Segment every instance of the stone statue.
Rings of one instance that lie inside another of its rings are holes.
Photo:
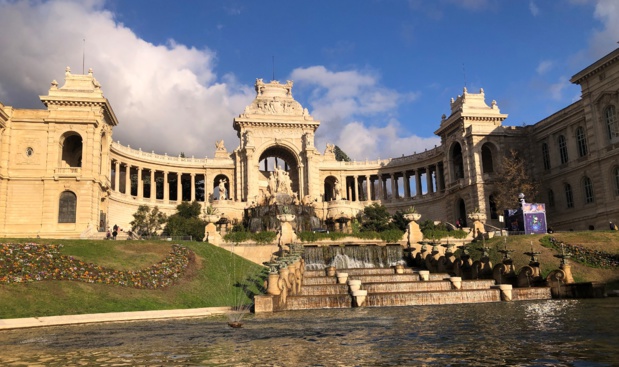
[[[246,130],[244,134],[244,142],[246,146],[251,144],[252,131],[250,130]]]
[[[336,200],[341,200],[341,186],[339,180],[336,179],[334,186],[335,201]]]
[[[224,145],[224,140],[219,140],[217,141],[216,142],[216,151],[226,151],[226,149]]]
[[[265,89],[263,79],[259,78],[257,80],[256,78],[255,88],[257,95],[262,95]]]
[[[228,181],[225,179],[221,179],[220,178],[218,187],[219,191],[218,196],[218,200],[226,200],[227,198],[227,191],[225,185],[225,183]]]
[[[305,133],[304,136],[306,148],[309,147],[313,147],[313,135],[310,133]]]
[[[325,154],[335,154],[335,145],[333,144],[327,143],[326,146]]]

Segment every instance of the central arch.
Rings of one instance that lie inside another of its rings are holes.
[[[300,186],[299,165],[299,160],[297,155],[290,149],[284,146],[278,145],[276,146],[272,146],[264,150],[259,157],[258,166],[258,178],[259,190],[266,190],[268,185],[270,175],[278,168],[288,173],[290,180],[290,186],[291,190],[300,196],[299,190]]]

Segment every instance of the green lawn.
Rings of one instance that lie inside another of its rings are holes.
[[[251,304],[251,295],[260,292],[264,279],[264,268],[217,247],[206,243],[188,242],[177,242],[190,249],[196,255],[181,279],[171,286],[161,289],[139,289],[110,285],[85,283],[76,281],[37,281],[26,283],[0,284],[0,318],[11,318],[90,313],[225,306],[238,306]],[[83,261],[119,270],[137,270],[146,268],[164,259],[171,251],[172,243],[163,241],[116,241],[5,239],[3,243],[21,243],[32,242],[63,245],[61,253]]]

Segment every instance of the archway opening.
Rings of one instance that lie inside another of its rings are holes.
[[[451,154],[452,170],[453,180],[456,180],[464,178],[464,167],[463,160],[462,149],[460,144],[456,142],[453,146]]]
[[[77,168],[82,166],[82,140],[81,136],[76,133],[70,133],[70,135],[65,135],[65,136],[61,143],[62,147],[62,153],[61,160],[63,165],[67,167],[73,167]]]
[[[268,194],[281,193],[293,196],[295,192],[298,198],[302,197],[304,193],[300,193],[300,181],[297,156],[288,149],[281,146],[275,146],[269,148],[262,152],[259,159],[259,175],[258,179],[259,189],[266,197]]]

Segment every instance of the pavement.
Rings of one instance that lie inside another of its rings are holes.
[[[232,312],[231,307],[212,307],[210,308],[202,308],[148,311],[126,312],[118,312],[91,314],[57,316],[37,317],[10,319],[0,319],[0,330],[29,328],[68,325],[77,324],[98,323],[128,321],[153,320],[180,318],[206,317],[215,315],[226,314]]]

